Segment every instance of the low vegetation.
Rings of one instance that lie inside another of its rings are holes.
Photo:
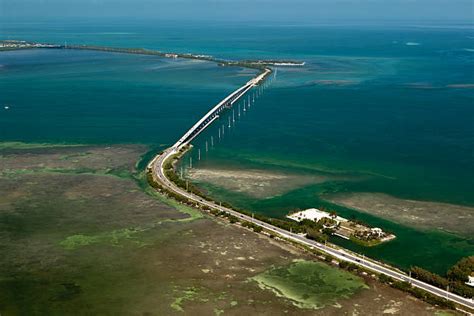
[[[179,160],[190,147],[185,147],[177,154],[169,158],[170,160],[165,162],[164,168],[166,176],[178,186],[207,200],[225,207],[236,211],[285,230],[295,233],[304,233],[308,239],[314,240],[322,243],[327,241],[329,235],[334,232],[333,223],[326,220],[317,222],[305,219],[299,222],[268,217],[260,214],[254,214],[242,209],[238,209],[226,202],[217,202],[202,193],[198,188],[179,177],[176,173],[176,165]],[[450,269],[448,273],[451,279],[447,279],[425,270],[417,267],[411,268],[412,276],[421,280],[439,287],[445,289],[448,284],[453,292],[466,297],[470,297],[474,296],[473,290],[465,285],[464,283],[472,269],[474,257],[470,257],[462,260]],[[407,292],[418,298],[423,300],[431,304],[446,308],[455,309],[455,304],[451,301],[441,298],[423,290],[415,287],[406,282],[396,281],[389,277],[384,275],[379,276],[380,281],[400,290]],[[241,222],[238,218],[226,212],[211,208],[207,206],[200,206],[199,204],[165,188],[154,180],[151,170],[148,170],[147,178],[151,186],[155,188],[182,203],[200,208],[207,211],[214,216],[220,216],[227,217],[231,223]],[[358,266],[352,263],[342,261],[338,263],[340,268],[350,271],[359,270]],[[253,223],[246,221],[242,221],[242,226],[253,230],[258,233],[262,231],[262,227]],[[325,256],[326,262],[332,262],[333,258],[330,256]]]

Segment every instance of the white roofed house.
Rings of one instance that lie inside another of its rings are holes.
[[[472,287],[474,287],[474,276],[470,275],[472,276],[468,276],[468,282],[465,282],[466,284]]]
[[[376,228],[371,228],[370,230],[372,234],[377,235],[379,237],[384,237],[386,235],[381,228],[375,227]]]
[[[305,219],[311,220],[317,222],[323,218],[327,218],[335,220],[337,223],[341,222],[345,222],[348,220],[347,219],[337,216],[333,218],[330,213],[314,208],[313,208],[297,212],[286,216],[288,218],[299,222]]]

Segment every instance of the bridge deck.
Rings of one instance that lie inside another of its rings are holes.
[[[267,74],[272,71],[270,69],[266,69],[263,73],[249,81],[244,85],[233,92],[225,98],[204,115],[201,119],[192,126],[173,146],[177,151],[183,146],[187,144],[192,140],[205,129],[214,121],[218,118],[218,114],[228,105],[231,106],[241,97],[248,91],[264,79]]]

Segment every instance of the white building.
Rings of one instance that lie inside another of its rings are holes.
[[[372,234],[377,235],[379,237],[384,237],[385,235],[385,234],[381,228],[375,227],[377,228],[372,228],[370,229]]]
[[[296,221],[299,222],[305,219],[311,220],[317,222],[321,219],[323,218],[327,218],[334,219],[337,223],[341,222],[345,222],[348,220],[347,219],[337,216],[334,218],[327,212],[314,208],[311,208],[306,210],[294,213],[286,216],[288,218]]]
[[[474,276],[469,276],[468,278],[468,282],[466,282],[466,284],[472,287],[474,287]]]

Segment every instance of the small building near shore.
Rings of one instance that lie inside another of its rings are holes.
[[[378,236],[379,237],[385,237],[385,233],[383,232],[381,228],[375,227],[377,228],[370,228],[371,233]]]
[[[474,287],[474,276],[470,275],[472,276],[468,276],[468,282],[464,282],[469,286]]]
[[[347,219],[343,218],[339,216],[333,217],[327,212],[314,208],[311,208],[306,210],[293,213],[286,216],[288,218],[296,221],[299,222],[305,219],[310,220],[317,222],[323,218],[327,218],[335,220],[338,223],[343,222],[347,222]]]
[[[328,228],[333,230],[332,234],[348,240],[353,240],[366,246],[373,246],[392,240],[397,236],[384,232],[380,227],[371,227],[358,222],[352,221],[334,214],[314,208],[311,208],[306,210],[292,213],[286,216],[288,218],[297,222],[307,220],[322,224],[322,228],[324,229]]]

